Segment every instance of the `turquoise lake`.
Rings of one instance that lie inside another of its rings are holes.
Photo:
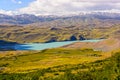
[[[21,44],[17,44],[13,46],[15,50],[42,50],[46,49],[55,48],[63,46],[76,42],[98,42],[102,40],[84,40],[82,41],[70,41],[58,42],[44,43],[29,43]]]

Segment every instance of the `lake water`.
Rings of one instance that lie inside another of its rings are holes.
[[[55,48],[63,46],[76,42],[98,42],[102,40],[84,40],[82,41],[69,41],[59,42],[45,43],[31,43],[21,44],[17,44],[13,46],[12,47],[16,50],[42,50],[51,48]]]

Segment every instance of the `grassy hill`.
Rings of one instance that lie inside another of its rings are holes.
[[[46,16],[40,18],[39,16],[37,17],[36,17],[32,15],[27,15],[23,14],[25,15],[16,15],[17,18],[13,17],[18,20],[15,21],[21,21],[30,23],[29,22],[29,21],[33,23],[29,24],[25,25],[11,25],[6,23],[6,25],[0,25],[0,39],[3,40],[15,42],[21,43],[38,42],[51,42],[58,41],[75,40],[92,39],[105,39],[111,37],[111,36],[120,35],[120,20],[117,15],[113,17],[112,15],[102,15],[104,16],[96,15],[87,15],[63,17],[53,17],[53,20],[49,15],[48,17],[44,17]],[[43,21],[40,21],[40,23],[38,18],[42,19]],[[50,17],[50,21],[48,18]],[[1,20],[2,22],[2,17]],[[7,19],[9,18],[4,18]],[[44,18],[45,20],[43,20]]]
[[[7,26],[9,25],[5,26],[1,25],[0,30],[0,39],[3,40],[15,42],[21,43],[36,42],[48,42],[59,41],[74,40],[91,39],[103,39],[108,38],[112,36],[119,35],[120,33],[120,25],[115,24],[115,25],[108,27],[102,26],[104,27],[91,27],[87,26],[83,27],[77,26],[59,27],[60,28],[56,27],[41,27],[27,26],[23,27],[19,26]]]
[[[82,50],[78,49],[63,49],[59,48],[61,49],[54,49],[46,50],[35,52],[20,52],[22,51],[14,52],[7,52],[3,54],[0,54],[0,79],[3,80],[44,80],[85,80],[90,80],[88,79],[95,80],[106,80],[104,79],[111,80],[119,80],[120,78],[120,63],[119,65],[120,50],[116,50],[111,52],[107,52],[95,51],[91,49],[86,49]]]

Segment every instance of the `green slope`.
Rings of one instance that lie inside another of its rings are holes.
[[[59,50],[59,49],[56,51],[55,52],[59,52],[59,53],[55,54],[54,51],[50,50],[43,52],[47,57],[49,53],[51,56],[55,55],[59,56],[61,55],[64,57],[62,58],[66,58],[70,59],[69,63],[68,61],[67,61],[69,64],[64,64],[65,63],[67,62],[63,61],[62,63],[62,64],[61,64],[51,67],[40,69],[33,69],[32,72],[29,70],[26,72],[28,73],[24,72],[24,73],[19,71],[19,74],[18,72],[14,72],[15,68],[15,66],[24,65],[27,61],[27,64],[31,61],[33,63],[37,62],[39,59],[41,60],[45,57],[40,58],[38,59],[39,56],[38,55],[40,55],[40,52],[38,53],[22,55],[16,56],[16,60],[19,60],[17,61],[18,62],[14,61],[13,56],[4,58],[1,58],[1,62],[11,61],[8,63],[10,64],[4,65],[1,66],[14,68],[13,70],[6,72],[4,72],[4,67],[2,71],[2,67],[1,70],[0,79],[3,80],[119,80],[120,78],[120,63],[119,65],[120,57],[120,50],[119,50],[112,52],[113,57],[107,57],[103,59],[98,60],[100,59],[93,61],[95,62],[85,62],[81,64],[79,63],[75,64],[71,64],[70,63],[71,62],[75,59],[76,61],[77,63],[78,61],[76,58],[79,58],[79,59],[83,57],[84,56],[87,56],[89,59],[88,55],[89,56],[93,58],[94,57],[99,58],[101,53],[99,52],[97,52],[97,53],[91,50],[82,50],[78,53],[74,53],[74,54],[71,52],[75,50],[69,51],[72,53],[68,53],[68,51],[64,50],[63,49],[60,53]],[[72,59],[70,58],[74,56],[74,58]],[[90,61],[92,59],[90,59],[86,61]],[[24,69],[27,66],[23,66]],[[30,61],[29,61],[26,59],[30,59]],[[82,56],[82,57],[80,57],[78,56]],[[32,57],[31,59],[29,58]],[[18,65],[13,65],[16,64]],[[39,65],[41,64],[36,64]],[[31,55],[33,56],[30,56]],[[50,55],[49,56],[50,58]],[[72,56],[69,56],[70,55]],[[76,57],[75,56],[76,54]],[[33,60],[34,59],[36,60]],[[20,64],[17,64],[18,63]]]

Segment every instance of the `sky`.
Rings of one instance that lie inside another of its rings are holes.
[[[16,14],[26,14],[43,15],[56,15],[73,14],[78,13],[84,11],[84,12],[95,11],[105,11],[116,12],[120,12],[120,0],[0,0],[0,13],[3,14],[7,14],[11,15]]]

